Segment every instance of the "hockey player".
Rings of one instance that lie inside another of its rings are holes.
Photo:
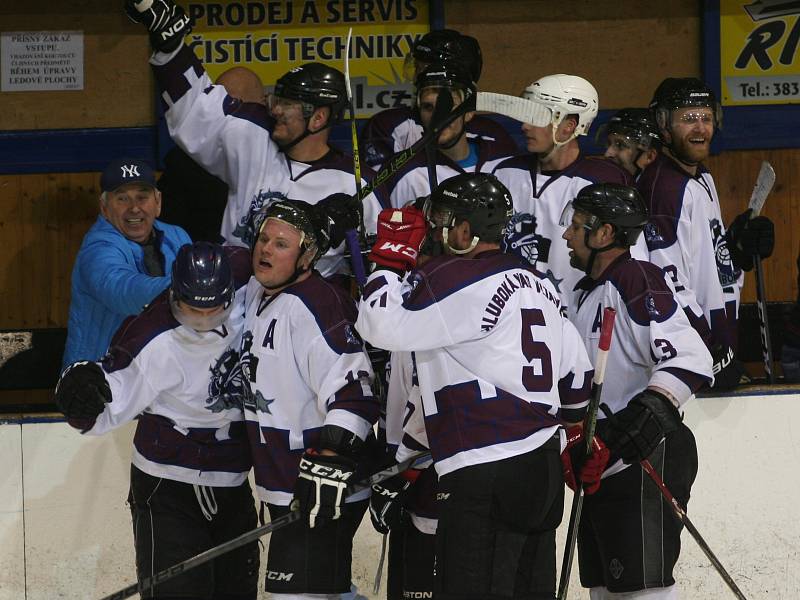
[[[634,177],[638,177],[644,168],[655,160],[661,145],[659,132],[652,113],[649,109],[633,108],[625,108],[614,114],[598,131],[596,138],[596,144],[606,146],[605,157],[626,170]]]
[[[617,311],[602,394],[606,415],[600,414],[596,432],[606,443],[613,454],[598,492],[585,498],[578,537],[581,584],[591,589],[591,600],[635,599],[672,600],[677,598],[672,571],[679,554],[681,527],[662,498],[657,487],[635,463],[648,457],[682,507],[686,507],[697,470],[697,452],[693,433],[683,424],[679,410],[700,386],[712,378],[711,356],[675,299],[674,292],[660,268],[648,262],[632,259],[629,250],[647,223],[647,209],[635,188],[613,184],[595,184],[582,188],[564,212],[565,234],[573,267],[587,275],[578,283],[569,316],[581,335],[590,355],[594,360],[604,307],[613,307]]]
[[[752,269],[752,255],[770,256],[774,243],[773,223],[763,215],[749,220],[749,211],[739,215],[726,233],[713,178],[701,163],[708,157],[712,138],[721,118],[721,110],[711,89],[696,78],[667,78],[658,87],[651,102],[663,144],[662,154],[643,172],[637,183],[651,216],[644,235],[650,254],[650,259],[670,277],[693,324],[711,348],[715,363],[715,389],[728,389],[737,385],[743,369],[734,356],[737,343],[737,317],[743,269]]]
[[[392,155],[410,147],[422,137],[425,123],[416,103],[414,107],[404,106],[387,109],[376,114],[367,121],[360,135],[360,147],[364,149],[365,163],[377,169]],[[468,75],[473,85],[477,85],[482,71],[482,57],[480,47],[475,38],[449,29],[430,31],[416,42],[406,59],[410,79],[416,83],[421,72],[434,63],[457,63]],[[483,115],[476,115],[465,123],[466,135],[470,141],[485,140],[493,150],[492,158],[508,156],[518,153],[517,145],[505,129],[490,117]],[[419,85],[415,91],[419,94]]]
[[[474,112],[469,112],[457,119],[441,132],[436,142],[436,151],[429,160],[424,153],[419,153],[404,166],[387,184],[387,193],[391,205],[399,208],[418,198],[429,195],[435,184],[460,173],[481,171],[489,168],[489,163],[501,156],[502,148],[497,142],[481,137],[470,138],[467,133],[467,126],[474,116]],[[420,120],[424,128],[430,127],[439,93],[450,93],[453,99],[453,105],[457,106],[476,93],[476,89],[466,68],[456,61],[435,62],[425,67],[416,78],[417,108]],[[434,182],[429,172],[430,165],[435,171]]]
[[[551,281],[561,296],[563,308],[567,308],[571,291],[579,276],[569,265],[568,249],[561,238],[564,229],[558,224],[562,211],[579,189],[592,183],[607,182],[630,184],[632,179],[629,173],[609,160],[581,157],[577,137],[586,135],[598,111],[598,96],[596,90],[587,80],[574,75],[558,74],[542,77],[526,88],[524,97],[549,109],[551,116],[550,124],[542,125],[524,123],[521,129],[527,140],[528,154],[507,159],[494,166],[492,171],[510,190],[514,203],[514,214],[504,238],[504,248],[528,260]],[[639,254],[646,255],[644,247]]]
[[[253,496],[247,478],[251,461],[237,386],[242,382],[234,378],[238,344],[243,322],[244,289],[234,290],[246,283],[250,275],[250,254],[243,248],[226,248],[205,242],[182,246],[173,264],[170,288],[157,297],[143,313],[126,321],[114,337],[108,354],[99,363],[84,361],[72,364],[63,373],[55,390],[56,403],[73,427],[88,435],[99,435],[137,419],[131,470],[129,501],[132,515],[138,578],[148,577],[254,528],[257,521]],[[190,598],[210,600],[256,600],[260,551],[255,541],[143,592],[143,598]]]
[[[422,214],[415,207],[382,211],[376,241],[370,256],[378,267],[370,277],[360,305],[356,327],[368,342],[391,351],[412,351],[420,392],[408,410],[398,460],[419,448],[429,446],[439,478],[438,501],[440,515],[436,535],[436,599],[553,597],[555,582],[555,533],[563,508],[563,487],[559,455],[561,443],[560,422],[580,420],[586,405],[592,371],[575,329],[561,314],[560,301],[552,286],[516,257],[500,252],[499,241],[512,212],[511,196],[502,184],[491,175],[466,173],[447,179],[430,198],[425,214],[434,225],[448,255],[434,258],[404,277],[406,270],[413,268],[427,228]]]
[[[318,63],[307,63],[291,70],[278,79],[268,107],[253,103],[243,103],[227,95],[223,86],[214,86],[193,51],[183,44],[183,37],[191,28],[184,11],[171,0],[126,0],[128,16],[148,27],[155,52],[150,61],[167,105],[165,116],[173,139],[197,162],[229,185],[229,197],[220,232],[227,243],[251,247],[254,237],[252,218],[259,209],[279,199],[298,198],[314,203],[334,192],[356,193],[352,158],[328,144],[330,129],[341,117],[347,102],[344,77],[337,69]],[[341,248],[337,248],[319,262],[318,269],[325,276],[348,271]],[[381,207],[378,197],[373,194],[364,200],[365,222],[374,225]],[[371,177],[371,171],[365,169],[364,177]]]
[[[245,325],[242,338],[240,366],[245,389],[244,411],[253,456],[257,494],[274,520],[288,512],[294,496],[305,518],[271,534],[265,587],[276,599],[337,598],[350,590],[352,539],[366,509],[366,493],[344,500],[344,489],[357,480],[353,475],[378,414],[378,404],[371,391],[372,369],[361,340],[354,329],[357,307],[345,291],[323,279],[312,267],[328,248],[327,230],[318,217],[319,208],[297,200],[275,201],[261,213],[253,255],[254,276],[248,285]]]

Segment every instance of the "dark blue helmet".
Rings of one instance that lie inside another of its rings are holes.
[[[171,298],[196,308],[210,308],[230,305],[235,291],[234,280],[229,258],[220,245],[208,242],[195,242],[181,247],[172,267],[171,286]]]

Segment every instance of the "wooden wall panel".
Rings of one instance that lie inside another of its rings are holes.
[[[0,292],[0,328],[23,328],[66,327],[71,268],[82,238],[97,216],[99,191],[97,172],[74,174],[60,174],[0,176]]]
[[[598,89],[601,108],[617,108],[647,105],[657,84],[666,76],[700,76],[701,4],[698,0],[676,0],[668,2],[642,2],[638,0],[619,0],[615,2],[603,2],[535,0],[444,0],[446,26],[475,36],[482,45],[484,64],[480,85],[481,89],[517,95],[529,84],[541,76],[557,73],[577,74],[586,78]]]

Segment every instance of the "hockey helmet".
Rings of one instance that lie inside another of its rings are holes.
[[[712,109],[715,128],[721,128],[722,111],[714,91],[697,78],[688,77],[686,78],[666,78],[658,86],[649,105],[654,114],[658,126],[662,129],[667,129],[671,122],[672,111],[680,108],[693,107],[703,107]]]
[[[426,33],[421,39],[414,44],[410,56],[422,63],[428,64],[449,60],[458,61],[469,71],[472,81],[477,82],[480,77],[482,69],[482,55],[479,43],[475,38],[450,29],[443,29]]]
[[[660,135],[655,120],[651,111],[643,108],[625,108],[614,114],[609,121],[599,128],[595,140],[597,144],[602,146],[607,144],[607,136],[614,134],[619,135],[627,139],[641,150],[646,150],[652,147],[660,147]]]
[[[443,181],[426,201],[424,211],[426,219],[432,228],[444,227],[443,241],[447,243],[447,230],[465,220],[469,222],[473,237],[472,246],[465,250],[450,249],[453,253],[460,254],[470,252],[480,240],[489,243],[499,243],[505,228],[513,215],[513,206],[510,192],[494,175],[483,173],[463,173]]]
[[[313,250],[310,267],[330,249],[330,238],[327,218],[318,207],[300,200],[287,199],[274,202],[258,213],[255,220],[255,229],[259,234],[268,220],[273,219],[286,223],[299,231],[301,235],[301,256],[307,252]]]
[[[171,281],[169,297],[172,313],[181,324],[199,331],[205,331],[216,328],[226,320],[231,310],[235,291],[233,274],[229,259],[222,246],[208,242],[197,242],[181,246],[172,266]],[[206,316],[200,311],[184,311],[178,306],[179,302],[193,308],[204,309],[223,307],[222,311]]]
[[[613,183],[597,183],[582,188],[572,202],[565,207],[559,223],[565,227],[571,226],[573,214],[577,212],[589,215],[585,226],[591,231],[607,223],[614,227],[616,246],[629,247],[634,245],[645,226],[649,216],[647,208],[639,192],[634,187]]]
[[[425,67],[417,76],[415,81],[415,85],[418,95],[424,88],[438,87],[465,91],[465,97],[475,96],[476,91],[476,87],[468,70],[460,63],[453,61],[443,61],[432,63]]]
[[[587,135],[592,122],[597,115],[599,104],[597,91],[591,83],[579,76],[564,74],[556,74],[543,77],[529,85],[523,93],[523,97],[551,109],[554,133],[559,124],[570,114],[576,114],[579,122],[571,139],[580,135]]]
[[[347,104],[347,94],[344,76],[339,70],[321,63],[314,62],[301,65],[292,69],[280,77],[275,84],[274,96],[295,100],[303,103],[303,113],[305,118],[309,118],[316,107],[329,106],[331,110],[330,124],[340,120]]]

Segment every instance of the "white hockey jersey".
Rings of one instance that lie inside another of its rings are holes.
[[[692,319],[692,306],[702,310],[702,315],[696,315],[693,324],[703,334],[711,328],[712,340],[736,348],[736,326],[740,293],[743,277],[742,272],[734,267],[724,238],[725,228],[721,214],[719,200],[711,174],[700,164],[696,177],[689,176],[674,160],[665,155],[660,156],[644,170],[637,183],[640,192],[650,211],[650,220],[644,231],[644,237],[650,252],[650,261],[661,268],[671,279],[684,307],[689,307],[687,312]]]
[[[371,364],[354,326],[356,311],[354,301],[337,286],[325,281],[319,274],[313,272],[310,277],[269,297],[254,277],[248,285],[246,315],[240,355],[242,377],[245,389],[244,411],[254,464],[256,488],[260,500],[284,506],[291,502],[301,456],[305,449],[316,447],[321,429],[326,424],[339,426],[365,439],[378,418],[379,406],[370,389],[373,376]]]
[[[395,208],[401,208],[420,197],[427,196],[431,193],[431,189],[425,153],[419,153],[389,180],[386,187],[386,191],[390,205]],[[490,172],[490,165],[497,161],[506,157],[497,153],[501,149],[494,142],[478,138],[471,141],[477,153],[477,162],[474,166],[463,167],[442,153],[437,151],[435,155],[436,161],[435,169],[438,184],[461,173]]]
[[[182,46],[174,54],[155,53],[150,60],[167,109],[165,115],[171,136],[195,161],[229,185],[229,197],[223,217],[221,234],[228,244],[252,247],[254,236],[252,217],[259,209],[275,201],[288,198],[301,200],[314,204],[335,192],[356,193],[352,157],[332,148],[326,156],[312,163],[303,163],[289,159],[271,139],[273,120],[265,106],[253,103],[244,103],[227,95],[223,86],[213,86],[197,56],[188,47]],[[332,249],[317,262],[317,269],[325,276],[350,271],[343,257],[344,244],[338,248]],[[378,214],[383,207],[380,190],[364,199],[364,217],[367,233],[376,233]],[[364,177],[372,178],[373,172],[366,167],[362,169]]]
[[[363,148],[365,161],[369,166],[378,169],[395,154],[410,147],[423,137],[424,131],[421,122],[416,118],[414,110],[406,105],[381,111],[370,118],[362,129],[359,138],[359,146]],[[466,125],[467,138],[472,141],[480,139],[490,143],[495,149],[495,157],[510,156],[519,153],[519,148],[506,130],[488,115],[475,115]]]
[[[528,154],[510,158],[493,165],[492,173],[510,190],[514,206],[514,214],[506,230],[504,247],[509,251],[515,253],[528,261],[548,278],[561,296],[563,306],[567,309],[574,286],[583,274],[570,265],[569,250],[562,236],[565,228],[559,224],[564,207],[575,198],[580,189],[594,183],[616,183],[633,186],[633,179],[629,173],[614,163],[605,159],[580,157],[562,172],[541,172],[537,155]],[[634,255],[645,259],[647,255],[643,240],[640,247],[634,250]]]
[[[138,418],[131,463],[150,475],[191,484],[224,487],[241,485],[252,467],[239,394],[233,393],[235,366],[238,360],[238,345],[244,319],[244,283],[250,278],[250,253],[240,248],[231,248],[229,252],[238,288],[233,310],[224,324],[212,331],[198,332],[179,324],[171,314],[167,289],[140,314],[125,321],[112,340],[108,353],[100,362],[112,393],[112,399],[93,423],[69,422],[90,435],[100,435]]]
[[[592,368],[576,330],[560,312],[560,301],[554,289],[517,257],[491,250],[473,258],[435,257],[403,280],[391,271],[377,270],[370,276],[361,301],[356,326],[363,338],[379,348],[414,352],[421,396],[406,422],[398,460],[421,447],[430,448],[439,476],[466,466],[495,461],[532,451],[551,438],[563,422],[582,419],[591,385]]]
[[[651,263],[633,259],[628,252],[615,259],[597,280],[586,277],[579,282],[570,311],[570,318],[582,337],[593,364],[596,358],[604,308],[611,307],[617,311],[602,391],[601,400],[615,413],[625,407],[631,398],[649,386],[658,387],[668,392],[681,405],[685,404],[702,385],[709,382],[712,376],[712,358],[701,337],[692,326],[676,300],[673,288],[659,268]],[[607,475],[623,470],[619,461],[608,469]],[[601,410],[598,414],[600,420],[605,418]]]

